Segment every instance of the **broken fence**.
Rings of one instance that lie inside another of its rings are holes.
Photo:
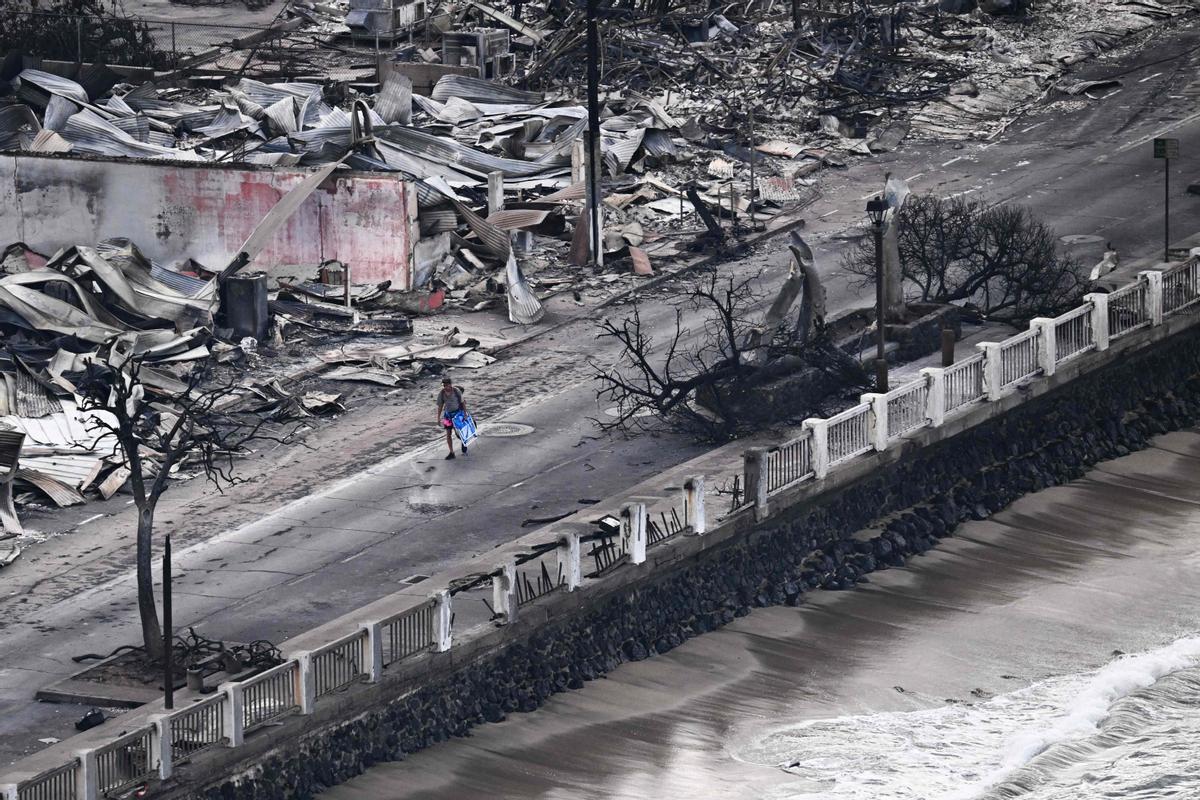
[[[234,72],[254,65],[254,72],[268,71],[282,75],[292,74],[310,60],[328,54],[328,50],[297,34],[294,24],[269,27],[186,22],[105,15],[76,15],[42,11],[1,11],[0,18],[0,50],[14,50],[47,59],[90,65],[113,65],[158,70],[176,70],[213,64]]]

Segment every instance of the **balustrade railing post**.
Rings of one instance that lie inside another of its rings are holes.
[[[77,775],[77,800],[99,800],[99,782],[97,756],[94,749],[76,751],[80,766]]]
[[[1163,318],[1163,273],[1157,269],[1138,272],[1139,278],[1147,281],[1147,289],[1145,294],[1146,314],[1152,326],[1158,326],[1162,324]]]
[[[493,611],[500,619],[500,624],[509,624],[515,621],[517,615],[518,601],[516,594],[516,567],[511,557],[508,561],[498,566],[499,574],[493,576],[492,584],[493,588]]]
[[[888,408],[887,395],[879,393],[865,393],[861,395],[860,402],[869,404],[871,408],[869,419],[870,428],[869,435],[873,449],[877,451],[887,450],[888,440]]]
[[[581,552],[580,538],[578,532],[569,532],[562,535],[559,541],[558,554],[558,562],[566,582],[566,588],[568,592],[574,591],[580,586],[582,579]]]
[[[244,713],[245,701],[244,688],[238,683],[230,682],[221,685],[217,690],[226,695],[226,702],[222,704],[223,725],[227,741],[227,747],[240,747],[244,739]]]
[[[383,642],[383,627],[381,622],[376,621],[359,624],[361,628],[365,633],[365,640],[362,644],[367,682],[374,683],[382,679],[384,667]]]
[[[155,729],[151,740],[152,748],[151,757],[152,761],[157,760],[160,780],[167,780],[173,773],[173,758],[170,714],[153,715],[150,720]]]
[[[1103,351],[1108,349],[1110,340],[1109,329],[1109,307],[1108,303],[1109,297],[1107,293],[1092,293],[1085,295],[1085,299],[1092,304],[1091,321],[1092,334],[1097,351]]]
[[[924,368],[919,371],[927,380],[926,408],[925,413],[931,427],[939,427],[944,423],[945,413],[946,368]]]
[[[694,534],[703,535],[706,531],[705,498],[704,478],[700,476],[695,476],[688,479],[684,482],[682,491],[685,508],[685,524]]]
[[[989,401],[999,400],[1002,396],[1002,343],[985,342],[975,345],[984,355],[982,367],[983,385],[986,396]]]
[[[292,656],[298,665],[295,675],[295,700],[300,709],[299,714],[308,715],[313,713],[316,701],[316,677],[312,653],[305,651]]]
[[[1057,348],[1056,325],[1054,319],[1044,318],[1034,318],[1029,322],[1030,328],[1038,331],[1038,356],[1039,366],[1047,377],[1054,374],[1057,362]]]
[[[810,418],[803,421],[803,427],[811,431],[811,463],[815,479],[823,479],[828,473],[830,466],[830,459],[828,439],[828,420],[820,418]]]
[[[752,452],[755,465],[755,472],[758,476],[755,485],[754,497],[755,507],[755,520],[760,521],[765,520],[769,513],[769,491],[770,485],[768,456],[770,451],[766,448],[754,448]],[[746,491],[749,498],[749,486]]]
[[[620,513],[627,526],[629,538],[626,547],[630,563],[636,565],[642,564],[646,561],[647,539],[647,511],[645,503],[632,503],[624,506]]]
[[[743,471],[744,499],[747,504],[755,502],[758,496],[760,486],[765,480],[765,476],[761,472],[761,465],[754,449],[743,450]]]
[[[451,649],[452,643],[452,597],[449,590],[442,590],[433,595],[433,623],[434,629],[433,633],[434,651],[439,652],[445,652]]]

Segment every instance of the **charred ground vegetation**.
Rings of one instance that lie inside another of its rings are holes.
[[[712,273],[698,280],[675,301],[673,324],[664,336],[652,333],[637,304],[625,318],[603,320],[597,337],[618,342],[622,350],[616,365],[596,369],[598,402],[611,406],[610,418],[596,420],[603,430],[640,431],[661,423],[707,442],[722,442],[771,425],[797,421],[820,412],[827,400],[866,386],[869,380],[857,362],[833,344],[825,319],[825,293],[813,264],[811,251],[800,237],[793,235],[790,248],[794,259],[790,271],[765,314],[760,312],[764,298],[761,272],[745,278]]]

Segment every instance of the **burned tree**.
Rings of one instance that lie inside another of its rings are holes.
[[[163,51],[156,45],[150,26],[143,20],[126,12],[120,3],[101,0],[52,0],[48,3],[28,2],[5,3],[0,10],[0,51],[14,50],[72,62],[76,61],[165,68],[171,64],[171,54]]]
[[[723,441],[767,424],[811,416],[824,398],[851,386],[860,387],[867,383],[859,365],[831,344],[824,325],[824,293],[812,262],[812,253],[798,236],[792,239],[793,266],[771,306],[759,320],[756,308],[763,298],[755,288],[761,276],[740,279],[710,275],[693,286],[675,308],[672,333],[657,343],[647,331],[638,307],[622,321],[603,320],[598,337],[616,340],[623,350],[617,366],[597,371],[599,401],[614,404],[615,419],[600,422],[604,429],[637,429],[657,418],[708,441]],[[802,294],[799,311],[791,310]]]
[[[179,379],[148,366],[141,356],[122,357],[112,343],[107,360],[88,359],[83,372],[72,376],[84,410],[95,412],[92,423],[115,439],[117,454],[128,477],[138,515],[136,542],[137,595],[144,650],[151,659],[160,660],[165,648],[155,601],[152,577],[152,549],[156,508],[175,470],[186,461],[196,464],[218,489],[236,482],[233,459],[255,440],[283,441],[287,437],[265,430],[266,417],[245,417],[220,410],[220,400],[229,396],[233,384],[214,379],[209,361],[201,362]]]
[[[975,306],[984,316],[1019,323],[1037,316],[1053,316],[1077,305],[1088,288],[1085,271],[1075,262],[1057,254],[1055,233],[1037,219],[1028,208],[1010,205],[989,205],[981,201],[924,195],[910,197],[899,212],[898,246],[903,278],[914,300]],[[862,286],[875,281],[874,245],[866,239],[844,258],[845,270],[862,278]]]

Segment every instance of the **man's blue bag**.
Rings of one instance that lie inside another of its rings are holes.
[[[452,424],[464,447],[478,436],[476,424],[472,416],[464,413],[461,410],[454,413],[451,418]]]

